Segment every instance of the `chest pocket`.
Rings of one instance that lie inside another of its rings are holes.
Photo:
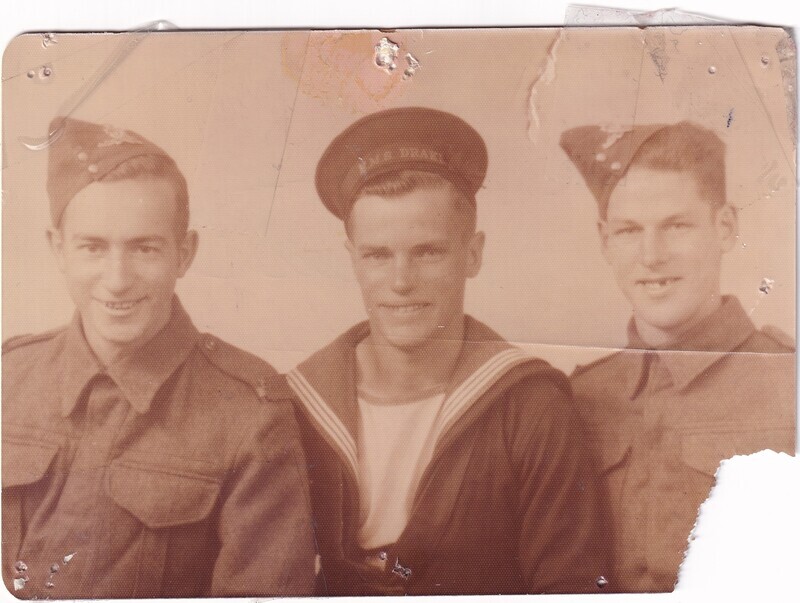
[[[106,489],[108,495],[121,507],[133,515],[148,528],[155,529],[195,523],[204,520],[214,508],[220,492],[220,482],[214,478],[167,468],[160,465],[117,459],[109,467]]]
[[[59,449],[59,444],[42,441],[33,441],[15,437],[4,437],[2,443],[2,488],[8,488],[18,486],[24,486],[36,483],[45,477]]]

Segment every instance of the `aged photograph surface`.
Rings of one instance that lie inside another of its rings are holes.
[[[794,454],[796,437],[795,312],[796,58],[792,36],[780,27],[705,27],[236,31],[24,34],[12,40],[3,57],[2,356],[2,571],[5,588],[19,599],[656,592],[673,591],[699,505],[707,498],[721,460],[766,449]]]

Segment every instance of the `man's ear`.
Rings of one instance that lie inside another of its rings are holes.
[[[345,239],[344,245],[350,255],[352,261],[354,262],[356,258],[356,248],[354,244],[349,237]]]
[[[601,244],[601,250],[603,255],[607,262],[609,261],[608,254],[608,241],[609,237],[608,230],[608,226],[607,222],[603,221],[598,221],[597,224],[598,233],[600,238]]]
[[[49,246],[57,262],[59,269],[62,273],[66,271],[66,261],[65,257],[63,232],[59,228],[53,227],[47,228],[46,235]]]
[[[716,210],[714,218],[714,222],[718,236],[721,250],[724,252],[730,251],[735,245],[738,237],[738,217],[736,209],[730,205],[727,204]]]
[[[199,237],[197,231],[193,230],[188,230],[184,236],[178,247],[179,259],[179,264],[178,277],[183,277],[190,267],[195,257],[199,243]]]
[[[482,259],[485,242],[485,232],[479,231],[471,235],[468,245],[468,249],[467,268],[466,272],[468,278],[475,277],[480,271],[482,264]]]

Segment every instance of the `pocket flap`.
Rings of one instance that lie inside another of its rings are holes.
[[[735,455],[742,455],[751,454],[766,449],[771,449],[777,451],[789,451],[793,450],[794,433],[790,431],[777,430],[766,432],[762,431],[746,433],[737,432],[704,434],[700,433],[684,435],[681,441],[681,449],[683,462],[690,467],[709,475],[714,476],[722,460],[727,459]]]
[[[625,464],[631,448],[630,443],[619,438],[617,434],[610,430],[601,430],[596,428],[588,431],[591,452],[596,460],[597,465],[597,469],[600,474],[605,474]]]
[[[58,445],[54,443],[5,437],[2,442],[2,488],[32,484],[42,479],[46,474],[55,456],[59,449]]]
[[[220,483],[213,478],[148,464],[117,459],[111,463],[108,474],[107,493],[116,503],[136,517],[149,528],[161,528],[198,522],[206,518],[213,509],[220,491]]]

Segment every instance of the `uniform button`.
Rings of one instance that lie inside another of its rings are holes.
[[[213,351],[216,347],[216,341],[213,339],[208,338],[205,342],[205,346],[207,350]]]
[[[266,380],[264,377],[260,377],[256,389],[257,396],[262,399],[266,397],[267,393],[266,384]]]
[[[95,164],[90,164],[87,168],[87,170],[91,173],[97,173],[98,171],[98,166]]]
[[[379,558],[382,560],[386,560],[387,558],[387,553],[383,551],[379,553]]]
[[[81,161],[86,161],[88,158],[88,154],[84,151],[82,151],[77,154],[77,158]]]
[[[599,576],[596,580],[596,584],[598,588],[603,588],[608,585],[608,583],[607,579],[603,576]]]

